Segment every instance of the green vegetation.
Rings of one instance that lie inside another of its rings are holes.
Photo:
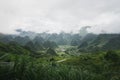
[[[3,80],[39,80],[108,80],[112,79],[115,80],[119,80],[120,78],[120,58],[120,54],[118,53],[114,53],[108,52],[106,53],[102,53],[91,55],[93,54],[85,54],[81,55],[78,57],[71,57],[65,61],[61,62],[62,63],[57,63],[57,62],[54,58],[49,60],[49,62],[47,58],[46,58],[41,59],[28,56],[29,55],[22,55],[10,54],[4,57],[5,58],[9,58],[9,62],[3,62],[7,60],[2,59],[0,69],[0,79]]]
[[[64,33],[60,33],[62,34],[52,34],[51,36],[46,34],[46,36],[41,34],[42,37],[38,36],[33,39],[31,39],[27,37],[23,38],[25,37],[22,37],[23,40],[26,40],[25,42],[18,40],[21,40],[21,38],[17,36],[16,38],[4,37],[4,34],[1,38],[0,36],[0,80],[120,80],[120,49],[119,42],[120,44],[119,35],[117,34],[108,34],[96,35],[90,34],[82,38],[79,35],[75,34],[70,36],[70,34]],[[68,38],[63,38],[66,36]],[[68,39],[72,38],[71,39],[71,40]],[[64,40],[63,41],[63,42],[60,41]]]

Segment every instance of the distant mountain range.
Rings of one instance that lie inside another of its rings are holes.
[[[94,51],[109,50],[119,50],[120,48],[120,34],[104,34],[94,35],[90,35],[88,34],[85,38],[84,36],[83,42],[79,45],[78,49],[80,50],[78,51]]]
[[[84,36],[80,36],[79,34],[61,33],[60,34],[52,33],[54,34],[44,33],[34,34],[34,38],[33,35],[31,35],[27,32],[28,35],[21,36],[21,34],[17,35],[10,35],[0,34],[0,42],[5,43],[15,42],[16,43],[20,45],[30,49],[33,50],[40,50],[48,48],[53,48],[53,49],[57,47],[59,45],[65,45],[78,46],[79,51],[83,51],[87,52],[92,51],[109,50],[116,50],[120,49],[120,34],[101,34],[97,35],[92,33],[88,33],[88,34]],[[29,33],[33,34],[31,32]],[[26,32],[24,32],[25,33],[26,35]],[[32,36],[32,38],[30,37]]]

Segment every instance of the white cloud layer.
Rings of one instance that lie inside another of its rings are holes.
[[[61,31],[69,32],[74,31],[72,32],[77,32],[81,27],[86,26],[91,26],[93,27],[89,29],[90,32],[99,33],[104,30],[105,31],[111,33],[119,33],[120,31],[120,4],[119,6],[120,0],[0,0],[0,32],[5,33],[15,33],[15,29],[20,29],[18,28],[28,31],[43,32],[47,31],[52,32],[57,32],[57,33]]]

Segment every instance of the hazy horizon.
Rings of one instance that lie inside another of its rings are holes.
[[[22,29],[24,31],[30,31],[38,33],[46,32],[53,33],[59,33],[62,31],[66,32],[67,33],[73,32],[74,33],[78,32],[82,27],[87,26],[91,26],[91,28],[87,28],[88,32],[99,33],[104,33],[102,32],[109,33],[119,33],[120,31],[119,27],[120,25],[120,4],[119,6],[120,0],[90,0],[92,1],[86,0],[0,0],[0,31],[1,33],[10,34],[14,34],[17,32],[14,30],[18,29]]]

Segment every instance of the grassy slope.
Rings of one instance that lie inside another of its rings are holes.
[[[58,51],[58,54],[64,53],[66,55],[64,56],[59,56],[45,57],[35,58],[28,55],[23,54],[21,55],[15,54],[11,54],[4,56],[0,56],[5,58],[1,61],[6,61],[7,60],[3,60],[5,59],[9,59],[9,62],[13,62],[15,64],[13,65],[4,65],[4,67],[0,66],[0,79],[3,80],[15,80],[13,79],[22,80],[108,80],[112,79],[115,80],[119,80],[120,65],[117,63],[120,62],[120,61],[114,62],[109,61],[104,58],[104,57],[106,54],[106,52],[99,53],[95,54],[82,54],[79,56],[74,56],[67,54],[63,51],[64,52]],[[71,46],[61,46],[60,49],[63,48],[66,50],[71,50]],[[50,61],[51,58],[55,58],[54,59]],[[116,54],[120,54],[118,50],[118,53]],[[59,50],[59,48],[55,50]]]

